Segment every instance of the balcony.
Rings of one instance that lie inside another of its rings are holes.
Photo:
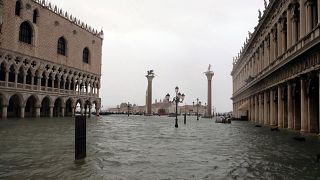
[[[36,85],[25,84],[10,82],[6,83],[5,81],[0,81],[0,91],[19,92],[23,92],[42,93],[47,93],[47,94],[59,96],[64,95],[64,96],[75,95],[82,97],[88,97],[97,98],[99,97],[98,94],[82,92],[64,89],[60,89],[56,88],[40,86]],[[7,87],[6,85],[7,83]]]

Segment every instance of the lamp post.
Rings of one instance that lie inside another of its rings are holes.
[[[172,102],[175,102],[176,106],[176,113],[175,124],[175,128],[178,128],[178,103],[182,103],[185,97],[185,95],[180,93],[179,91],[179,87],[176,87],[175,90],[176,96],[174,97]],[[169,103],[170,101],[170,96],[169,92],[166,96],[166,99]]]
[[[201,105],[201,101],[199,101],[198,97],[196,100],[196,106],[194,101],[193,104],[194,105],[195,105],[197,109],[197,110],[196,117],[197,115],[197,120],[199,120],[199,114],[198,116],[199,112],[198,114],[198,109]]]
[[[128,109],[127,112],[128,117],[130,113],[130,103],[128,102],[127,107]]]

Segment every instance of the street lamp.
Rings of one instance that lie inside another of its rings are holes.
[[[197,114],[196,112],[197,118],[198,121],[199,119],[199,114],[198,116],[199,112],[198,114],[198,108],[201,107],[201,101],[199,101],[198,97],[196,100],[196,106],[194,101],[193,103],[193,107],[195,105],[197,109]]]
[[[128,117],[130,113],[130,106],[131,106],[129,102],[128,102],[127,107],[128,109],[127,112]]]
[[[185,97],[185,95],[180,93],[179,91],[179,87],[176,87],[175,90],[176,96],[174,97],[172,102],[175,102],[176,106],[176,115],[175,124],[175,128],[178,128],[178,117],[177,119],[178,113],[178,103],[182,103]],[[170,96],[169,92],[166,96],[166,99],[169,103],[170,101]]]

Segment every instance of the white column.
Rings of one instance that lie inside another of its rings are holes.
[[[24,118],[25,116],[25,107],[21,107],[20,110],[20,118]]]
[[[48,87],[48,77],[46,75],[45,80],[45,91],[47,91]]]
[[[275,123],[274,114],[275,114],[274,107],[274,92],[271,88],[270,93],[270,125],[275,125],[275,124],[274,121]]]
[[[2,106],[2,119],[6,119],[7,117],[7,106]]]
[[[305,4],[305,0],[299,0],[300,8],[300,39],[304,37],[305,36],[306,26],[306,19]]]
[[[256,94],[255,96],[255,122],[258,123],[259,121],[258,113],[260,112],[258,112],[259,106],[259,99],[258,101],[259,98]]]
[[[320,70],[318,73],[319,87],[319,111],[320,113],[320,74]],[[318,132],[320,136],[320,115],[319,113],[318,121],[318,125],[319,127],[318,128]],[[320,1],[319,3],[320,0],[319,0],[318,1],[318,15],[320,14],[320,10],[319,9],[320,5]],[[320,20],[320,19],[319,17],[318,20],[318,24]]]
[[[53,106],[50,106],[50,110],[49,117],[52,118],[53,116]]]
[[[306,88],[306,81],[303,79],[299,80],[301,81],[301,88],[300,86],[301,90],[301,132],[307,132],[308,128],[308,124],[307,121],[308,117],[307,116],[307,105]]]
[[[318,24],[320,24],[320,0],[317,0],[317,5],[318,19]],[[320,124],[320,123],[319,122],[319,124]],[[320,130],[319,129],[319,131],[320,131]]]
[[[18,72],[15,72],[15,88],[17,88],[18,78]]]
[[[282,21],[280,18],[278,22],[277,26],[278,24],[277,30],[278,28],[277,32],[278,36],[277,40],[278,39],[277,43],[278,47],[278,52],[277,56],[278,55],[277,57],[281,55],[282,55],[282,33],[283,35],[282,28]]]
[[[312,8],[311,10],[312,6],[312,2],[308,1],[306,1],[306,33],[307,35],[310,31],[311,33],[312,27]]]
[[[65,116],[65,107],[61,107],[61,112],[62,110],[61,117],[63,117]]]
[[[41,88],[41,76],[37,76],[37,83],[38,89],[40,92]]]
[[[264,109],[264,112],[263,110],[264,114],[264,119],[263,117],[264,121],[263,124],[267,125],[267,120],[268,122],[267,118],[268,114],[267,113],[267,100],[268,102],[267,97],[267,93],[265,90],[264,95],[264,107],[263,105]]]
[[[283,120],[284,122],[284,103],[282,99],[282,89],[279,85],[278,87],[278,127],[283,128],[284,125]]]
[[[292,25],[293,27],[292,20],[292,13],[291,6],[287,11],[287,48],[289,49],[292,45]]]
[[[288,101],[288,129],[293,129],[294,127],[294,122],[293,107],[293,99],[292,99],[293,97],[292,86],[290,82],[289,82],[287,86],[288,92],[288,99],[287,97]]]
[[[39,118],[40,116],[40,107],[36,107],[36,117]]]
[[[9,77],[9,71],[8,70],[4,73],[6,73],[5,76],[5,86],[8,87]]]
[[[34,76],[35,75],[31,74],[31,87],[33,91],[34,80]]]

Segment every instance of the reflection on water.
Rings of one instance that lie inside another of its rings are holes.
[[[175,130],[173,119],[165,117],[121,116],[106,116],[108,117],[91,118],[87,123],[87,158],[83,161],[74,161],[74,122],[73,118],[47,119],[30,119],[20,120],[12,119],[0,121],[0,179],[42,179],[46,178],[59,179],[151,179],[313,179],[320,179],[320,164],[316,162],[316,154],[320,152],[320,141],[318,137],[314,136],[307,137],[307,142],[297,142],[292,139],[294,133],[285,131],[277,132],[272,132],[267,128],[255,128],[252,124],[245,122],[234,122],[230,125],[216,124],[212,120],[202,119],[198,123],[194,117],[188,117],[187,125],[183,125],[180,120],[179,128]]]

